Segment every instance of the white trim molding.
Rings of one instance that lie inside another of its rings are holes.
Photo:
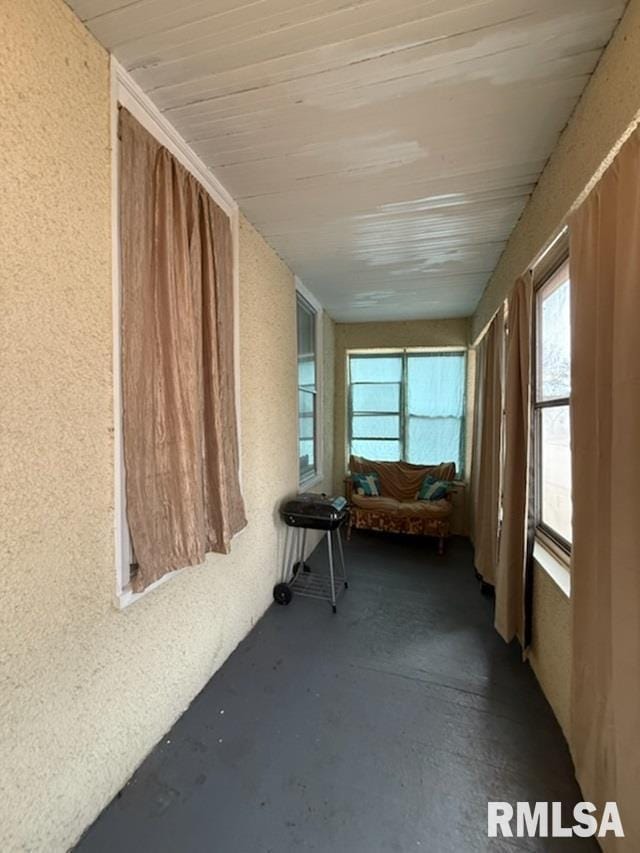
[[[111,60],[112,82],[112,106],[116,119],[118,103],[123,106],[164,146],[173,154],[176,158],[203,186],[220,207],[230,216],[237,212],[239,206],[228,191],[185,141],[173,126],[116,59],[112,55]]]
[[[235,200],[115,58],[111,57],[111,172],[112,275],[114,431],[114,522],[116,577],[115,603],[118,608],[124,608],[183,570],[167,574],[142,593],[133,593],[129,581],[129,568],[132,554],[127,524],[123,432],[121,337],[121,285],[119,211],[119,163],[118,108],[123,106],[196,178],[231,220],[233,253],[234,320],[234,356],[236,408],[240,454],[240,481],[242,485],[242,464],[241,441],[239,316],[240,312],[239,279],[239,209]]]
[[[539,541],[537,538],[534,543],[533,557],[534,561],[555,583],[562,592],[567,598],[571,598],[571,574],[569,569],[566,564],[562,561]]]

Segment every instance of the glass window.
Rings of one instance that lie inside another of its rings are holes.
[[[385,356],[354,355],[350,357],[349,366],[351,416],[350,423],[350,452],[356,455],[387,461],[398,461],[401,457],[401,384],[403,367],[401,355]]]
[[[572,539],[571,439],[570,434],[570,344],[571,336],[569,263],[565,263],[547,279],[537,291],[536,304],[536,351],[535,355],[536,375],[534,409],[534,418],[536,457],[536,517],[538,528],[568,552]]]
[[[299,452],[299,477],[301,484],[317,475],[317,367],[316,310],[298,293],[297,300],[298,389],[298,430]]]
[[[395,384],[381,383],[353,384],[352,389],[352,397],[354,413],[379,413],[400,414],[400,382]]]
[[[570,415],[568,406],[553,406],[541,410],[540,436],[541,454],[540,466],[541,492],[540,519],[545,526],[557,532],[569,543],[572,539],[571,511],[572,513],[571,476]]]
[[[568,266],[560,274],[540,289],[540,311],[538,334],[538,365],[538,399],[542,401],[558,398],[568,398],[570,394],[570,315]]]
[[[407,359],[407,413],[406,458],[410,463],[425,464],[455,461],[457,471],[461,473],[464,447],[464,419],[466,366],[464,353],[430,353],[426,354],[408,354]]]
[[[462,473],[464,453],[464,422],[466,367],[465,352],[400,352],[396,354],[352,354],[349,359],[349,390],[350,410],[349,431],[350,453],[384,461],[396,461],[401,459],[419,464],[436,464],[443,461],[455,461],[457,472]]]

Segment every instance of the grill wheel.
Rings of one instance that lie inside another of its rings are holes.
[[[277,583],[273,590],[273,595],[275,602],[281,605],[287,605],[291,602],[293,595],[292,591],[287,583]]]

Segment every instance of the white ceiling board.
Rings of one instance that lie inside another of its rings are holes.
[[[626,4],[621,0],[271,0],[69,0],[71,5],[101,42],[111,50],[237,200],[245,213],[337,320],[356,321],[470,315],[551,152]]]

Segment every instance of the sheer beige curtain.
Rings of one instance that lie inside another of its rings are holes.
[[[120,199],[124,440],[127,516],[138,568],[131,584],[139,592],[171,570],[202,563],[207,551],[228,552],[232,536],[246,524],[239,480],[239,457],[234,386],[232,242],[230,220],[200,185],[126,110],[120,109]]]
[[[486,373],[486,335],[475,348],[475,370],[474,385],[472,447],[470,487],[471,501],[470,530],[472,543],[476,546],[476,530],[481,521],[481,515],[478,510],[480,498],[480,479],[479,475],[480,467],[482,435],[482,427],[484,415],[484,400]]]
[[[600,803],[617,800],[627,839],[605,841],[605,850],[640,850],[640,312],[640,131],[635,132],[570,223],[570,262],[572,305],[572,446],[573,506],[572,593],[573,626],[571,743],[578,778],[586,800]]]
[[[499,515],[501,488],[501,456],[502,434],[504,325],[504,313],[501,307],[477,349],[476,362],[476,377],[472,491],[472,523],[476,569],[487,583],[495,584],[498,549]]]
[[[529,495],[530,400],[531,396],[530,375],[533,287],[531,274],[527,273],[518,279],[508,301],[508,331],[506,349],[503,506],[503,516],[496,579],[495,628],[508,643],[516,636],[523,642],[525,565],[527,557],[527,526]]]

